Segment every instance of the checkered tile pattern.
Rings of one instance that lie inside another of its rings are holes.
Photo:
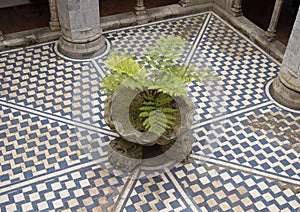
[[[253,112],[247,113],[247,118],[246,122],[249,124],[251,131],[260,131],[264,134],[271,139],[275,139],[273,143],[277,143],[277,146],[283,146],[287,149],[291,148],[295,149],[299,154],[300,150],[299,148],[300,140],[300,127],[299,129],[300,116],[299,114],[289,113],[272,105],[267,108],[263,108],[262,110],[257,110]]]
[[[300,156],[298,152],[289,145],[299,141],[299,130],[300,116],[296,114],[287,113],[274,105],[269,105],[226,119],[222,124],[216,125],[215,129],[209,124],[205,125],[198,129],[195,135],[197,142],[194,143],[193,151],[197,154],[202,155],[207,155],[218,159],[247,167],[254,168],[271,173],[300,180]]]
[[[295,192],[290,189],[284,189],[275,181],[239,171],[216,167],[216,165],[208,163],[205,166],[201,165],[200,161],[195,160],[194,162],[184,166],[180,166],[172,171],[181,187],[187,192],[200,209],[199,211],[297,211],[300,206],[300,194]]]
[[[129,194],[122,210],[123,211],[173,211],[171,210],[180,211],[189,211],[190,206],[186,204],[186,202],[174,184],[168,179],[166,175],[162,175],[156,177],[147,179],[145,178],[139,180],[134,184],[130,194]]]
[[[52,210],[57,211],[110,211],[113,207],[127,180],[127,178],[114,177],[108,172],[98,168],[94,169],[90,166],[81,167],[77,165],[73,170],[58,176],[55,175],[51,177],[30,185],[23,184],[25,185],[23,187],[9,190],[9,192],[5,192],[0,198],[0,207],[1,211],[48,211]]]
[[[72,98],[72,112],[71,112],[73,120],[88,124],[91,124],[95,126],[102,127],[106,126],[104,119],[104,111],[103,107],[104,107],[103,103],[106,97],[100,90],[100,85],[101,79],[104,74],[101,69],[97,69],[92,63],[87,63],[85,67],[83,67],[77,81],[74,85],[74,88]]]
[[[262,102],[267,100],[264,93],[264,87],[267,81],[275,77],[280,67],[254,46],[217,18],[212,16],[209,23],[191,62],[199,67],[206,66],[216,71],[221,78],[221,82],[218,82],[217,85],[199,85],[195,83],[190,86],[194,100],[199,105],[196,120],[205,120],[214,117],[214,113],[218,113],[219,105],[214,106],[213,103],[221,102],[227,114]]]
[[[195,121],[192,129],[195,140],[191,157],[186,164],[179,164],[171,171],[144,176],[144,172],[126,174],[114,169],[107,160],[108,143],[115,138],[103,120],[103,103],[106,97],[101,91],[101,79],[108,71],[103,62],[105,58],[86,61],[69,61],[58,56],[54,50],[54,43],[46,44],[0,53],[0,211],[169,211],[297,211],[300,207],[300,166],[299,161],[300,115],[283,110],[274,105],[266,96],[264,88],[268,80],[276,76],[279,66],[269,57],[213,14],[204,13],[104,33],[114,49],[130,52],[138,60],[142,58],[148,46],[153,44],[158,37],[166,35],[181,35],[186,41],[185,52],[179,60],[183,61],[189,58],[198,67],[208,66],[220,76],[221,81],[201,84],[193,82],[190,87],[190,94],[196,105]],[[251,168],[256,174],[242,172],[242,168]],[[9,104],[17,106],[13,108]]]
[[[70,117],[71,113],[73,83],[76,82],[84,64],[64,60],[56,55],[53,50],[54,44],[47,44],[40,46],[22,49],[7,53],[1,54],[0,61],[0,99],[29,107],[45,112],[54,114],[65,117]]]
[[[141,57],[147,50],[148,46],[151,46],[159,37],[164,36],[182,36],[186,40],[187,44],[185,49],[186,53],[190,50],[191,46],[197,35],[199,30],[202,26],[203,22],[207,16],[207,14],[203,14],[198,16],[194,16],[167,21],[162,22],[145,26],[136,27],[109,33],[105,34],[112,44],[112,49],[121,50],[132,54],[137,57]]]
[[[115,137],[107,135],[100,134],[100,133],[85,129],[81,128],[76,128],[75,131],[78,142],[77,142],[79,146],[83,153],[84,153],[92,160],[97,160],[101,159],[105,161],[103,163],[107,162],[108,145],[111,140],[115,139]]]
[[[77,142],[77,138],[73,128],[63,123],[41,117],[12,109],[0,105],[0,174],[1,172],[0,178],[2,183],[7,180],[15,182],[20,180],[29,179],[38,172],[45,173],[53,168],[61,162],[72,159],[76,160],[81,154]]]

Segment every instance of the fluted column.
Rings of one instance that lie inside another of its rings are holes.
[[[268,28],[265,34],[266,38],[267,36],[268,41],[273,41],[276,37],[276,31],[278,22],[282,7],[284,0],[276,0],[272,15],[270,23]]]
[[[234,16],[239,17],[237,16],[241,16],[243,15],[242,8],[242,0],[234,0],[233,4],[231,9],[234,15]]]
[[[104,52],[106,48],[105,40],[102,34],[102,30],[100,25],[99,0],[57,0],[57,6],[60,24],[61,26],[62,34],[58,44],[58,48],[61,53],[67,56],[74,58],[89,58]]]
[[[59,31],[60,29],[60,25],[58,17],[57,8],[56,0],[49,0],[50,15],[50,19],[49,26],[52,32],[53,31]]]
[[[190,1],[192,0],[181,0],[177,3],[179,4],[183,7],[185,7],[192,2]]]
[[[287,47],[278,77],[273,81],[271,92],[276,100],[282,104],[288,107],[295,109],[300,110],[300,51],[300,6],[298,12],[298,13],[291,33]]]
[[[0,30],[0,41],[3,41],[4,39],[2,32]]]
[[[136,7],[135,5],[134,12],[137,16],[144,15],[146,14],[146,9],[144,5],[144,0],[137,0]]]

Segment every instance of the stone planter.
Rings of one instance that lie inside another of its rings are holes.
[[[104,118],[109,127],[114,131],[118,133],[123,140],[143,146],[150,146],[158,143],[161,147],[161,150],[166,153],[166,156],[173,160],[182,160],[190,153],[193,140],[190,131],[189,133],[193,121],[194,107],[192,101],[187,96],[173,97],[178,106],[180,113],[180,124],[170,131],[159,136],[157,134],[150,132],[140,132],[134,128],[129,119],[129,111],[131,102],[139,92],[128,89],[118,89],[120,90],[113,95],[106,98],[104,109]],[[113,165],[115,160],[120,161],[119,159],[113,159],[113,157],[117,157],[115,153],[118,148],[114,148],[114,151],[109,152],[109,160]],[[127,153],[131,151],[126,151],[126,158],[127,157],[136,158],[136,151],[133,156]],[[120,157],[125,156],[122,152],[119,151]],[[121,166],[117,165],[116,168]],[[110,154],[114,152],[114,155]],[[124,171],[130,171],[129,169]],[[142,149],[140,149],[141,153]],[[135,164],[136,160],[134,160]]]

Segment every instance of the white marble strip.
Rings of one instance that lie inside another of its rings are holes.
[[[258,170],[251,167],[247,167],[232,163],[219,160],[216,158],[211,158],[203,155],[199,155],[191,154],[191,157],[197,160],[204,162],[208,162],[213,163],[220,166],[224,167],[228,167],[235,170],[239,170],[247,173],[251,173],[251,174],[260,176],[272,179],[278,181],[280,181],[300,186],[300,180],[296,180],[285,177],[279,176],[275,174],[269,173],[267,173],[262,170]]]
[[[181,185],[178,182],[174,176],[171,172],[167,172],[167,176],[169,177],[171,181],[174,185],[181,195],[181,196],[187,203],[191,210],[192,211],[198,211],[200,210],[197,205],[193,202],[191,200],[189,196],[187,196],[186,191],[183,190]],[[163,178],[166,178],[165,175],[162,175]],[[168,179],[164,179],[164,181],[169,181]]]
[[[206,27],[207,27],[210,21],[210,19],[212,15],[209,13],[206,18],[204,23],[202,24],[201,29],[198,34],[194,42],[194,44],[190,50],[189,53],[186,58],[185,61],[186,64],[189,65],[198,47],[200,41],[204,32],[206,31]]]
[[[124,201],[132,191],[134,188],[133,189],[133,184],[137,182],[136,181],[138,178],[139,173],[141,173],[137,170],[139,169],[135,169],[133,173],[131,175],[128,181],[126,182],[127,184],[121,193],[116,202],[116,204],[113,209],[112,211],[122,211],[122,206],[123,208],[125,202]]]
[[[99,72],[101,77],[101,79],[105,77],[105,74],[103,70],[99,65],[97,62],[98,61],[92,61],[92,63]]]
[[[40,116],[57,121],[72,125],[78,127],[93,131],[99,133],[116,137],[119,135],[109,130],[102,129],[97,127],[79,122],[75,121],[65,118],[40,111],[26,107],[0,100],[0,105],[1,105],[12,108],[18,110],[33,114]]]
[[[267,101],[251,107],[247,107],[247,108],[236,111],[231,113],[225,114],[221,116],[218,116],[218,117],[203,121],[198,121],[199,123],[193,125],[192,128],[194,130],[199,127],[215,122],[222,121],[220,120],[225,120],[231,117],[239,115],[259,108],[273,104],[271,101]]]

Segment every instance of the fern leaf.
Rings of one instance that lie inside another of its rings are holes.
[[[155,103],[150,101],[148,102],[143,102],[143,105],[145,105],[148,106],[146,105],[151,106],[155,106],[157,104]]]
[[[166,118],[169,120],[176,120],[176,117],[173,116],[168,114],[165,114]]]
[[[145,111],[141,113],[140,112],[139,117],[149,117],[149,112]]]
[[[171,108],[161,108],[160,110],[165,113],[173,113],[178,111],[178,110]]]
[[[161,96],[156,99],[156,101],[158,106],[162,106],[166,104],[171,102],[173,99],[172,97],[164,95]]]

